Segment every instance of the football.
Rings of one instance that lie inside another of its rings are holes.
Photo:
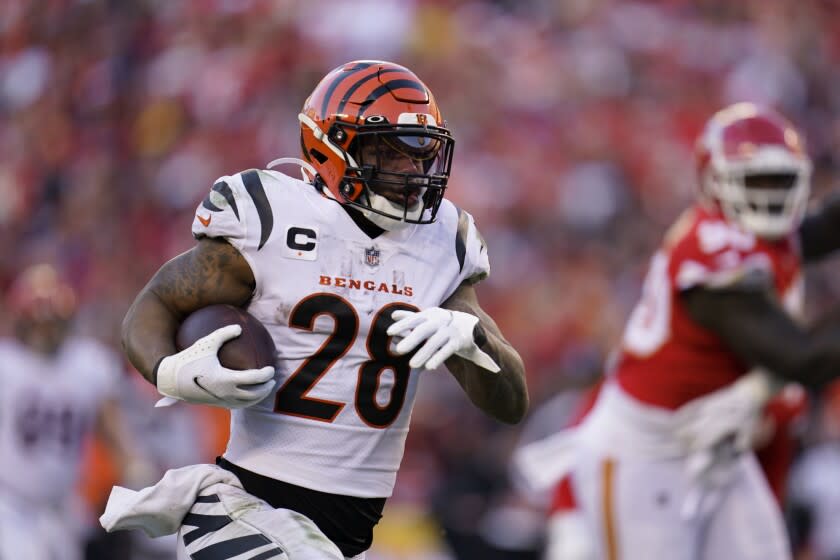
[[[176,336],[176,347],[180,351],[217,329],[228,325],[237,324],[242,327],[242,332],[239,336],[228,341],[221,346],[218,355],[221,364],[232,370],[255,369],[274,365],[276,348],[270,334],[261,322],[245,310],[231,305],[219,304],[202,308],[189,315],[181,324]]]

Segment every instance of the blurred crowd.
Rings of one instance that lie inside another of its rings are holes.
[[[352,58],[386,59],[408,66],[432,88],[457,141],[448,198],[473,214],[489,246],[492,274],[478,289],[484,305],[526,361],[533,412],[523,428],[499,427],[469,407],[449,376],[432,374],[421,386],[403,466],[370,558],[451,558],[458,549],[462,558],[513,557],[515,549],[525,558],[540,546],[539,513],[523,506],[507,482],[507,458],[516,442],[558,429],[575,406],[576,389],[594,382],[639,292],[645,265],[667,227],[694,198],[693,139],[706,119],[724,104],[745,99],[773,105],[804,129],[815,167],[814,198],[833,191],[840,158],[840,4],[831,0],[524,0],[318,0],[4,0],[0,5],[0,287],[6,287],[18,270],[33,262],[57,263],[81,294],[79,329],[119,349],[119,324],[135,294],[162,262],[191,247],[192,212],[218,176],[299,154],[297,112],[323,73]],[[840,299],[837,261],[808,273],[809,306],[827,307]],[[803,426],[801,458],[831,437],[831,418],[818,399]],[[208,445],[202,456],[208,461],[219,448]]]

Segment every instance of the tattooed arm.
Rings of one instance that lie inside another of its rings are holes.
[[[128,359],[149,382],[156,384],[156,374],[155,367],[161,359],[176,352],[174,340],[177,329],[183,319],[192,312],[208,305],[225,303],[237,306],[244,306],[251,297],[255,284],[253,274],[247,262],[237,250],[226,241],[212,238],[203,238],[190,250],[176,257],[163,265],[136,298],[123,321],[122,330],[122,343]]]
[[[474,287],[465,282],[440,306],[445,309],[464,312],[477,316],[479,320],[474,332],[475,340],[480,349],[487,353],[502,369],[497,373],[489,372],[470,361],[454,355],[445,361],[445,365],[453,375],[475,405],[498,420],[511,424],[519,422],[524,416],[528,407],[528,400],[524,364],[520,356],[502,334],[499,328],[490,316],[481,309]]]

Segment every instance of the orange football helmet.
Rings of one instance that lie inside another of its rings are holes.
[[[701,195],[718,204],[726,219],[761,237],[771,239],[783,237],[796,229],[803,218],[810,190],[811,161],[805,152],[804,142],[800,133],[787,119],[773,110],[750,103],[737,103],[719,111],[709,120],[697,143],[697,162],[699,173]]]
[[[320,182],[326,194],[340,202],[360,209],[366,217],[384,229],[392,229],[408,223],[430,223],[434,221],[445,191],[450,173],[454,141],[431,92],[415,74],[404,67],[390,62],[365,60],[347,63],[329,72],[316,87],[305,103],[299,118],[301,125],[301,146],[303,157],[317,170],[316,182]]]

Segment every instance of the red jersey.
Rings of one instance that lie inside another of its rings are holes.
[[[645,403],[670,409],[675,409],[693,399],[726,386],[748,370],[748,366],[739,359],[719,336],[694,322],[689,315],[679,294],[694,287],[724,288],[755,274],[771,276],[778,299],[789,312],[798,314],[802,304],[801,258],[794,237],[770,242],[726,222],[718,213],[697,205],[685,212],[667,234],[662,247],[653,257],[644,283],[642,296],[626,325],[614,373],[625,392]]]

